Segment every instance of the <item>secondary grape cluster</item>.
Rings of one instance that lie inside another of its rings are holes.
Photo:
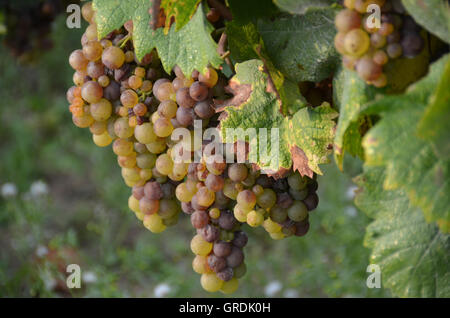
[[[214,107],[214,99],[226,98],[226,78],[211,67],[185,76],[179,67],[174,68],[172,74],[166,74],[155,51],[148,54],[140,61],[135,56],[132,40],[132,21],[128,22],[120,29],[109,34],[104,38],[98,40],[94,11],[90,2],[82,7],[82,15],[89,24],[81,38],[82,49],[74,50],[68,60],[75,72],[73,78],[74,85],[67,92],[67,99],[74,124],[81,128],[89,128],[95,144],[101,147],[112,145],[126,185],[133,189],[127,205],[152,233],[159,233],[176,224],[183,211],[189,218],[196,233],[189,244],[195,256],[192,265],[195,272],[201,274],[201,285],[206,291],[232,293],[238,288],[239,280],[246,272],[244,251],[248,238],[244,230],[247,224],[251,227],[263,227],[273,239],[277,240],[292,236],[303,236],[309,231],[309,213],[318,206],[317,180],[303,177],[297,172],[287,171],[282,178],[275,179],[254,168],[249,162],[238,160],[241,143],[225,144],[215,140],[195,142],[195,124],[199,122],[201,131],[218,125],[219,119]],[[174,130],[181,127],[188,128],[188,138],[182,139],[172,138]],[[230,157],[235,159],[230,164],[225,161]],[[179,162],[180,155],[184,160]]]
[[[406,12],[400,0],[345,0],[343,4],[346,8],[339,12],[334,20],[338,32],[335,38],[335,46],[338,52],[343,55],[342,62],[347,69],[355,70],[362,79],[376,87],[385,87],[388,83],[388,79],[383,70],[384,66],[391,60],[403,57],[408,58],[413,58],[420,54],[424,48],[424,40],[421,35],[421,28]],[[374,11],[367,12],[371,5],[377,5],[381,10],[381,16],[378,22]]]
[[[50,36],[53,23],[57,16],[65,11],[67,4],[74,3],[78,1],[58,0],[38,0],[36,1],[0,1],[0,15],[3,15],[6,29],[3,41],[4,45],[8,48],[13,56],[24,62],[31,62],[41,53],[53,47],[53,43]]]

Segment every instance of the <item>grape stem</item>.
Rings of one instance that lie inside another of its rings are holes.
[[[219,35],[223,34],[223,32],[224,32],[226,28],[224,27],[216,29],[213,32],[213,36],[214,38]]]
[[[120,48],[123,48],[126,44],[131,38],[131,34],[129,32],[124,38],[119,41],[119,43],[118,43]]]
[[[230,55],[230,51],[227,51],[220,57],[224,59],[226,58]]]
[[[143,102],[144,100],[145,102],[146,97],[152,93],[152,90],[148,92],[140,92],[139,97],[139,101]]]
[[[235,69],[233,64],[232,63],[230,58],[229,57],[230,52],[227,49],[226,51],[227,43],[227,35],[224,31],[224,33],[222,33],[218,43],[217,53],[223,58],[232,71],[235,73]]]
[[[263,62],[263,64],[264,72],[267,74],[268,78],[268,87],[267,85],[268,90],[276,94],[278,100],[281,100],[280,93],[279,95],[278,89],[277,89],[270,72],[267,66],[266,61],[262,56],[261,53],[261,46],[258,46],[256,49],[257,52]],[[280,111],[283,115],[283,110],[282,112],[283,107],[280,107]]]

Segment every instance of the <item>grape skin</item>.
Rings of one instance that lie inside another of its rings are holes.
[[[194,228],[199,229],[203,228],[207,225],[209,221],[209,217],[207,213],[203,211],[195,211],[195,212],[191,214],[191,222]]]
[[[216,273],[220,272],[226,268],[227,264],[226,260],[224,258],[216,256],[217,255],[212,254],[208,256],[208,264],[211,269]]]
[[[231,213],[222,213],[219,219],[219,226],[224,229],[227,230],[232,230],[236,223],[235,219]]]
[[[190,95],[190,88],[186,87],[181,87],[176,93],[176,101],[179,106],[186,108],[193,108],[196,103],[196,102]]]
[[[208,87],[210,88],[214,87],[217,83],[218,79],[218,75],[216,71],[214,69],[210,68],[208,68],[208,70],[204,73],[206,74],[199,74],[198,79],[199,82],[204,84]]]
[[[246,179],[248,175],[248,171],[245,165],[244,164],[234,163],[228,169],[228,175],[231,180],[235,182],[240,182]]]
[[[103,49],[102,45],[97,41],[88,41],[83,47],[83,55],[90,61],[96,61],[100,59],[102,55]]]
[[[244,255],[242,251],[239,247],[233,245],[230,255],[227,256],[226,261],[226,265],[229,267],[234,268],[238,266],[242,263],[244,259]]]
[[[204,240],[201,235],[197,234],[198,235],[194,236],[191,242],[191,249],[194,254],[204,256],[208,255],[212,249],[212,243],[210,243]]]
[[[218,278],[215,273],[210,273],[212,274],[202,274],[201,279],[201,284],[202,286],[206,291],[213,292],[219,291],[222,287],[223,285],[223,281]]]
[[[200,102],[206,99],[209,93],[208,88],[206,85],[201,82],[195,82],[190,86],[189,91],[189,93],[192,99],[198,102]]]
[[[143,189],[145,197],[146,197],[151,200],[160,200],[163,196],[162,189],[161,191],[161,186],[156,182],[147,182],[144,187]]]
[[[345,50],[349,55],[357,57],[361,56],[366,53],[369,48],[370,44],[370,40],[367,34],[363,30],[359,29],[354,29],[347,33],[345,38],[344,43]]]
[[[230,243],[221,241],[218,242],[213,245],[213,253],[219,257],[224,257],[228,256],[231,252],[232,247]]]
[[[81,89],[81,93],[82,97],[86,102],[91,103],[96,103],[100,101],[103,96],[103,89],[97,82],[91,81],[87,81],[89,82],[84,83]]]
[[[202,119],[207,119],[212,117],[215,113],[214,109],[213,109],[208,101],[204,101],[196,104],[194,108],[194,111],[198,117],[199,116]]]
[[[234,273],[232,268],[228,267],[218,272],[217,273],[217,277],[225,282],[232,280]],[[223,290],[223,287],[222,288]]]
[[[216,227],[210,224],[209,224],[204,227],[205,228],[200,229],[200,233],[205,241],[210,242],[214,242],[218,240],[220,236],[220,230]]]
[[[74,50],[69,57],[69,63],[74,70],[78,70],[77,71],[86,69],[87,65],[88,65],[89,61],[84,55],[82,50]]]
[[[112,106],[110,102],[106,99],[102,98],[98,103],[95,103],[91,104],[90,109],[91,116],[96,120],[99,121],[104,121],[108,119],[111,115],[112,111]]]
[[[186,127],[192,125],[194,120],[194,112],[192,109],[181,107],[179,107],[176,114],[176,118],[179,123],[183,126]]]
[[[367,57],[360,60],[359,60],[356,66],[356,68],[358,75],[362,78],[367,81],[371,81],[375,80],[381,75],[382,71],[382,67],[378,64],[374,62],[371,58]]]
[[[356,12],[352,10],[347,9],[341,11],[336,15],[335,20],[335,24],[339,32],[347,32],[353,29],[358,29],[361,25],[361,19],[360,15]]]
[[[119,48],[115,46],[110,46],[105,49],[102,54],[101,58],[104,65],[110,69],[118,69],[122,66],[125,61],[125,55],[123,51]]]
[[[105,70],[103,64],[98,62],[94,62],[92,61],[88,63],[87,68],[87,74],[92,78],[99,78],[103,75],[104,75]],[[103,85],[100,86],[104,87]],[[100,85],[100,80],[99,83]]]

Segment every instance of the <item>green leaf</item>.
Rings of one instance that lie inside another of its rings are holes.
[[[235,22],[237,21],[232,21],[226,24],[226,33],[228,37],[228,45],[230,52],[230,54],[234,61],[239,62],[243,62],[250,59],[258,59],[259,57],[258,51],[264,46],[262,39],[254,23],[250,22],[244,23],[246,24]]]
[[[308,9],[313,8],[328,7],[333,4],[339,2],[336,0],[274,0],[274,3],[281,9],[292,14],[304,14]]]
[[[283,114],[293,113],[301,108],[306,106],[307,102],[301,94],[297,85],[291,81],[285,78],[283,74],[274,66],[266,51],[264,43],[254,24],[251,21],[243,25],[233,21],[226,25],[226,33],[228,37],[228,44],[231,56],[235,62],[243,62],[252,59],[259,59],[263,61],[266,68],[271,77],[282,103],[282,110]]]
[[[450,59],[450,54],[433,64],[427,77],[415,84],[403,95],[386,97],[370,105],[364,113],[378,113],[383,117],[368,133],[362,141],[366,156],[366,164],[373,166],[386,165],[386,179],[383,187],[388,190],[404,189],[413,205],[420,207],[423,211],[428,222],[437,222],[442,231],[450,232],[450,165],[450,160],[437,157],[432,143],[418,137],[417,128],[420,121],[423,116],[430,99],[443,74]]]
[[[312,176],[314,172],[321,174],[319,164],[327,163],[330,152],[330,145],[333,139],[335,124],[333,120],[338,114],[327,104],[314,108],[305,107],[301,109],[291,117],[285,117],[280,111],[280,99],[271,89],[268,83],[268,77],[264,70],[264,62],[257,60],[252,60],[236,65],[236,74],[230,81],[230,87],[234,95],[232,99],[224,102],[220,128],[223,139],[227,142],[232,142],[237,140],[248,141],[250,145],[250,158],[254,158],[254,163],[266,170],[278,171],[282,168],[288,169],[293,165],[295,170],[299,170],[302,175]],[[266,158],[258,155],[259,146],[258,139],[260,134],[259,128],[267,128],[268,149],[277,150],[278,158],[274,157]],[[256,128],[256,134],[250,137],[246,136],[247,129]],[[269,139],[274,128],[278,131],[279,137],[273,140]],[[229,128],[241,128],[235,135],[230,135]]]
[[[228,5],[231,11],[233,18],[233,22],[240,24],[245,24],[249,22],[254,22],[255,24],[257,20],[261,18],[269,18],[273,16],[279,12],[278,8],[273,4],[272,0],[228,0]]]
[[[217,68],[222,64],[222,60],[217,52],[217,45],[210,35],[214,28],[208,22],[203,12],[203,8],[200,4],[197,11],[191,20],[182,28],[176,32],[173,24],[168,35],[164,37],[161,33],[155,39],[155,44],[151,44],[151,39],[147,38],[146,41],[148,47],[155,46],[157,49],[163,65],[166,71],[171,70],[176,64],[180,67],[184,74],[191,74],[194,69],[204,73],[209,65]]]
[[[450,63],[447,63],[444,72],[444,76],[442,77],[430,99],[430,104],[428,105],[424,115],[419,125],[419,135],[424,138],[433,142],[435,151],[437,155],[449,159],[450,155],[450,131],[449,127],[450,119]]]
[[[370,217],[376,219],[368,227],[366,231],[365,245],[372,249],[370,263],[379,265],[381,269],[381,275],[384,287],[390,288],[393,293],[400,297],[450,297],[450,273],[448,265],[450,261],[450,235],[441,233],[435,224],[427,224],[422,213],[419,208],[412,206],[405,192],[401,190],[387,191],[382,188],[385,177],[384,168],[366,168],[365,173],[356,180],[360,187],[355,198],[355,204]]]
[[[361,144],[363,134],[369,126],[368,118],[360,116],[360,112],[364,105],[374,99],[378,90],[374,87],[366,84],[356,73],[342,67],[339,73],[333,78],[333,87],[335,104],[339,107],[340,113],[333,147],[335,160],[340,169],[343,170],[343,163],[345,152],[347,152],[354,156],[359,156],[362,160],[364,156],[364,151]]]
[[[169,73],[176,64],[181,68],[184,74],[190,74],[195,69],[201,72],[205,71],[209,64],[216,68],[219,67],[222,61],[216,50],[217,46],[210,34],[214,28],[207,21],[202,9],[202,5],[200,5],[191,20],[182,28],[177,32],[175,22],[166,36],[161,28],[152,30],[149,24],[151,17],[148,12],[152,4],[152,1],[146,0],[124,1],[114,0],[94,0],[94,7],[96,11],[96,19],[99,36],[100,38],[105,36],[109,33],[123,26],[126,21],[133,20],[133,42],[137,58],[141,59],[155,48],[156,48],[165,70]]]
[[[200,2],[200,0],[161,0],[161,8],[163,8],[166,16],[165,30],[166,34],[170,27],[171,19],[173,17],[176,23],[176,32],[188,23],[188,22],[194,14],[197,8],[197,6]]]
[[[150,19],[148,11],[152,5],[152,1],[140,0],[130,2],[117,0],[93,0],[93,6],[96,13],[95,19],[97,24],[98,35],[99,39],[104,37],[111,32],[122,27],[127,20],[133,20],[134,23],[139,24],[145,23],[147,20],[147,26]],[[134,25],[135,30],[138,25]],[[138,33],[134,36],[140,36]]]
[[[337,11],[336,9],[328,8],[321,8],[319,9],[310,9],[305,15],[299,16],[278,17],[273,22],[270,20],[259,20],[257,26],[265,44],[268,53],[275,66],[290,79],[296,82],[305,81],[310,81],[317,82],[329,77],[336,69],[340,62],[339,56],[334,47],[334,37],[336,33],[334,25],[334,17]]]
[[[417,22],[430,32],[437,36],[442,40],[450,44],[450,6],[448,1],[442,0],[401,0],[406,9],[413,17]]]
[[[292,115],[302,108],[307,107],[307,102],[305,98],[301,94],[298,85],[294,82],[290,80],[285,78],[282,85],[279,87],[277,87],[280,98],[282,102],[282,110],[283,114],[287,114]]]

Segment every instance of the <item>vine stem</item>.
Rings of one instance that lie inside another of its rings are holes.
[[[224,27],[216,29],[215,29],[212,34],[212,35],[214,38],[219,35],[220,35],[224,32],[226,28]]]
[[[131,38],[131,34],[129,32],[119,43],[120,48],[123,48],[126,44]]]
[[[233,65],[229,56],[230,52],[226,50],[227,44],[227,35],[224,31],[224,33],[222,33],[218,43],[217,53],[223,58],[234,74],[235,72],[235,70],[234,65]]]

